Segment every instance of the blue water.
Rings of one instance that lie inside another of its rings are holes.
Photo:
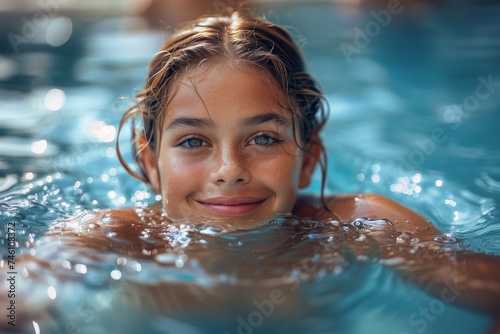
[[[118,121],[129,102],[118,97],[131,97],[143,83],[148,61],[168,32],[137,32],[121,16],[89,22],[70,12],[74,30],[68,42],[57,48],[33,42],[20,45],[16,53],[7,40],[2,40],[0,59],[0,178],[0,219],[3,226],[16,225],[16,259],[24,258],[26,265],[16,264],[18,322],[26,324],[28,333],[135,333],[235,333],[239,332],[342,333],[484,333],[491,324],[491,318],[435,299],[376,261],[359,260],[349,248],[359,235],[357,229],[299,224],[303,233],[279,221],[248,232],[222,232],[186,226],[150,226],[133,248],[111,230],[94,234],[96,245],[81,244],[70,237],[76,232],[92,236],[92,229],[77,230],[84,224],[68,224],[69,219],[98,209],[148,205],[156,200],[148,188],[126,174],[117,161],[114,143]],[[389,196],[428,217],[442,231],[465,240],[461,245],[483,253],[500,254],[500,230],[498,218],[500,199],[500,153],[497,126],[500,120],[500,86],[487,86],[477,95],[476,88],[485,81],[500,82],[499,5],[464,3],[452,6],[442,2],[439,6],[420,4],[406,7],[362,44],[356,44],[356,31],[373,24],[372,8],[353,9],[339,5],[269,5],[261,10],[274,22],[295,27],[294,34],[309,62],[311,72],[318,78],[332,107],[331,118],[322,136],[329,151],[327,194],[373,192]],[[257,305],[263,305],[274,296],[275,301],[297,301],[289,309],[276,302],[271,315],[256,316]],[[2,282],[8,258],[7,228],[1,230]],[[17,21],[2,20],[2,31],[22,33]],[[346,43],[358,49],[347,58],[339,45]],[[190,298],[175,295],[188,283]],[[308,192],[318,193],[319,173]],[[10,331],[2,314],[1,331]],[[126,132],[121,140],[125,148],[129,139]],[[478,100],[478,105],[459,106]]]

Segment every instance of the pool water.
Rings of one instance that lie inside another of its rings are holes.
[[[114,146],[119,118],[130,102],[119,97],[132,97],[142,84],[148,62],[168,32],[130,31],[130,18],[108,17],[89,23],[77,15],[71,16],[72,36],[59,48],[33,42],[20,45],[17,52],[7,43],[1,45],[0,136],[0,199],[2,282],[9,280],[9,226],[15,230],[16,328],[1,320],[1,332],[50,333],[393,333],[485,333],[493,321],[490,317],[447,303],[427,294],[379,261],[376,252],[360,258],[354,251],[359,245],[398,242],[398,235],[390,236],[378,232],[384,221],[363,221],[361,225],[281,219],[249,231],[221,230],[210,226],[168,225],[156,218],[147,226],[138,226],[132,240],[116,232],[112,225],[88,226],[84,215],[98,209],[135,206],[147,215],[147,205],[156,202],[156,195],[120,167]],[[267,5],[261,9],[272,20],[291,27],[331,105],[331,118],[322,136],[329,152],[327,194],[376,192],[395,199],[429,218],[445,234],[443,240],[464,239],[463,243],[447,245],[500,255],[498,211],[500,202],[500,159],[497,125],[500,120],[499,49],[498,41],[500,5],[482,3],[450,5],[443,2],[438,6],[423,4],[407,6],[362,41],[358,32],[376,28],[373,10],[377,13],[384,7],[355,9],[330,3],[310,5]],[[308,192],[319,193],[319,172]],[[6,31],[20,33],[22,28],[13,23]],[[125,149],[129,138],[126,132],[121,140]]]

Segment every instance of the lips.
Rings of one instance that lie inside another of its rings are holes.
[[[261,198],[249,197],[243,197],[238,196],[234,197],[216,197],[207,199],[199,200],[195,201],[202,205],[210,211],[217,214],[227,216],[240,216],[248,214],[257,209],[266,199]]]

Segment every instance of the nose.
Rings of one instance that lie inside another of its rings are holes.
[[[211,181],[216,184],[221,186],[240,185],[244,184],[250,181],[250,174],[244,154],[237,148],[226,147],[217,152],[214,158],[215,166],[211,176]]]

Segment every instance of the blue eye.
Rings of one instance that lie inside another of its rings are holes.
[[[261,135],[256,136],[252,139],[251,144],[252,142],[255,144],[261,146],[269,146],[280,142],[283,141],[265,134],[263,134]]]
[[[178,145],[179,146],[186,148],[196,148],[204,146],[204,142],[203,140],[199,138],[193,137],[194,138],[189,138],[185,140]]]

